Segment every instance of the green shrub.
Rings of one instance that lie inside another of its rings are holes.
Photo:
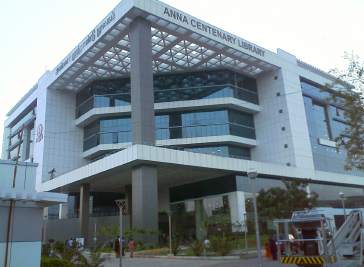
[[[65,259],[51,258],[41,258],[41,267],[73,267],[74,265],[69,261]]]
[[[179,238],[172,238],[171,243],[171,251],[174,256],[176,256],[179,251],[180,251],[181,247],[180,246],[181,240],[180,236]]]
[[[219,255],[224,256],[228,255],[229,251],[230,253],[232,249],[232,243],[228,241],[230,239],[226,238],[225,240],[220,237],[212,237],[210,240],[210,246],[212,251],[216,253],[214,254],[221,254]]]
[[[212,237],[210,240],[210,247],[213,252],[215,252],[215,255],[219,252],[221,240],[221,238],[216,237]]]
[[[191,237],[190,243],[189,241],[188,245],[192,251],[195,256],[200,256],[202,254],[204,247],[204,240],[200,239],[193,240]]]
[[[102,267],[104,262],[108,261],[112,261],[110,259],[110,254],[106,254],[102,255],[99,251],[99,248],[90,248],[90,252],[89,256],[86,256],[81,253],[80,254],[77,260],[77,265],[75,266],[92,267]]]
[[[47,244],[42,244],[41,249],[41,257],[44,258],[49,258],[51,253],[51,247],[50,243],[45,243]]]
[[[221,242],[219,248],[219,254],[220,252],[221,256],[225,256],[228,255],[229,251],[230,253],[232,249],[232,245],[231,242],[227,242],[229,241],[227,240],[226,239],[224,243],[221,239]]]

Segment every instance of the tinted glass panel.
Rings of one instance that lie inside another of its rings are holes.
[[[156,139],[160,140],[214,136],[231,135],[252,139],[256,139],[253,119],[253,115],[243,112],[227,110],[215,110],[213,111],[203,111],[183,113],[174,113],[167,115],[155,115]],[[110,144],[131,142],[131,118],[114,118],[108,118],[100,119],[86,126],[84,132],[84,151],[101,144]],[[246,153],[242,153],[245,158]]]
[[[155,103],[215,98],[232,97],[240,99],[251,103],[258,104],[258,99],[256,81],[251,78],[229,70],[212,70],[210,71],[156,75],[153,77],[154,91],[154,99]],[[76,117],[78,118],[93,108],[121,106],[130,105],[131,101],[130,90],[130,78],[117,79],[94,81],[79,92],[76,96]]]
[[[301,84],[307,120],[315,169],[318,170],[329,172],[339,173],[349,175],[364,176],[364,173],[354,169],[350,171],[347,171],[343,169],[346,159],[346,152],[342,148],[338,153],[334,147],[324,146],[318,143],[318,138],[331,140],[338,136],[345,128],[345,124],[342,109],[329,105],[325,99],[330,96],[328,92],[321,92],[319,87],[301,80]]]

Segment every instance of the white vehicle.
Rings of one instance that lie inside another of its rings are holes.
[[[363,266],[363,255],[359,252],[363,251],[364,235],[364,224],[361,211],[352,211],[342,226],[332,235],[328,234],[333,232],[331,226],[330,219],[321,214],[316,211],[306,211],[302,212],[295,212],[291,219],[273,221],[277,224],[277,236],[280,236],[279,231],[281,223],[284,225],[285,232],[285,236],[289,236],[288,231],[290,225],[303,237],[295,240],[302,244],[300,255],[293,255],[289,250],[286,255],[282,255],[280,246],[278,246],[278,258],[281,263],[293,263],[299,266],[346,267]],[[278,238],[277,242],[288,242],[291,240],[279,240]]]

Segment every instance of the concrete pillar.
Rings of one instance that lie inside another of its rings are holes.
[[[43,226],[42,239],[42,243],[45,244],[47,239],[47,227],[49,218],[48,217],[48,211],[49,213],[48,207],[44,207],[43,212]]]
[[[151,23],[148,20],[138,17],[130,25],[130,46],[131,68],[131,96],[132,130],[132,142],[149,143],[155,143],[155,129],[154,106],[153,76],[152,63],[151,27]]]
[[[158,230],[158,204],[157,181],[157,169],[155,166],[147,165],[141,165],[133,167],[132,174],[132,209],[133,213],[132,218],[132,222],[133,228],[143,229],[148,230]],[[146,235],[143,237],[138,237],[149,243],[157,243],[158,239],[157,235]]]
[[[169,187],[167,186],[159,186],[158,189],[158,212],[164,212],[169,211],[171,210],[170,206],[169,191]]]
[[[28,127],[24,127],[23,135],[22,137],[23,143],[21,145],[21,149],[20,160],[22,161],[26,161],[28,158],[29,153],[27,153],[29,149],[28,147],[29,141],[30,143],[30,138],[29,129]]]
[[[132,128],[132,140],[134,143],[147,144],[155,144],[154,95],[153,82],[151,32],[151,22],[138,16],[130,25],[130,46],[131,68],[131,106]],[[145,165],[134,166],[132,172],[132,227],[147,230],[158,230],[158,210],[157,177],[157,166]],[[158,241],[157,235],[146,235],[142,237],[146,242],[155,243]]]
[[[80,189],[80,204],[79,223],[79,227],[81,235],[84,239],[84,243],[85,247],[89,245],[89,239],[88,241],[89,231],[89,213],[90,193],[90,184],[82,184],[81,188]]]
[[[203,199],[199,199],[201,200],[195,200],[195,213],[196,231],[196,236],[199,240],[200,239],[204,238],[206,234],[203,225],[204,223],[208,218],[206,211],[204,206]]]
[[[61,203],[59,207],[59,219],[67,219],[68,217],[68,202],[64,203]]]
[[[244,192],[240,191],[236,191],[236,192],[229,193],[228,198],[230,209],[230,215],[231,223],[233,224],[232,228],[232,232],[241,232],[246,231],[245,222],[245,217],[244,215],[246,211],[245,208],[245,199]]]
[[[132,228],[132,186],[131,184],[127,184],[126,186],[125,184],[125,200],[126,198],[125,213],[130,215],[130,224],[129,226],[131,230]]]
[[[125,184],[125,196],[126,202],[125,209],[125,213],[131,215],[132,213],[132,186],[131,184],[127,184],[126,186]]]
[[[1,158],[3,160],[8,160],[8,152],[7,150],[9,146],[9,141],[8,137],[10,133],[10,127],[5,127],[3,133],[2,151]]]

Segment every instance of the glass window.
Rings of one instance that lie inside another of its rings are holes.
[[[199,72],[166,74],[160,75],[154,75],[153,80],[155,103],[178,101],[227,97],[235,97],[258,105],[257,88],[256,81],[252,78],[234,72],[230,70],[210,70]],[[93,108],[102,107],[109,107],[130,105],[131,101],[130,87],[130,78],[123,78],[119,79],[103,80],[94,81],[79,92],[76,96],[76,117],[78,118]],[[233,95],[234,88],[238,88],[242,91],[235,96]]]
[[[330,141],[329,127],[326,109],[325,110],[325,106],[317,103],[313,102],[313,113],[315,120],[316,126],[317,128],[318,138],[329,139]]]

